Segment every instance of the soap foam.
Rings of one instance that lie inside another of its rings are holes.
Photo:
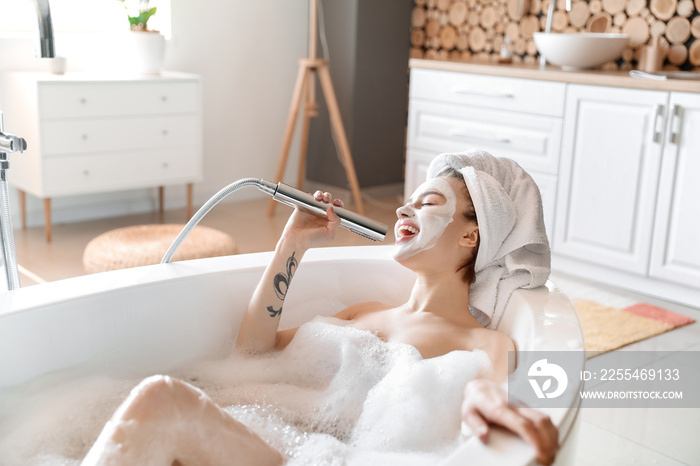
[[[435,464],[459,444],[460,406],[464,385],[491,367],[487,355],[481,351],[457,351],[425,361],[416,349],[406,344],[384,342],[372,333],[345,326],[346,322],[331,318],[318,318],[301,327],[288,347],[283,351],[256,357],[232,356],[224,360],[199,363],[172,374],[202,390],[233,417],[247,426],[286,457],[291,465]],[[32,401],[32,407],[21,411],[0,441],[0,464],[35,465],[77,465],[95,440],[105,423],[138,380],[91,377],[43,392]]]

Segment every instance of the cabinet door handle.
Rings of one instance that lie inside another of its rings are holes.
[[[473,95],[477,96],[488,97],[504,98],[511,99],[515,97],[514,93],[510,92],[499,91],[493,90],[483,90],[473,89],[465,87],[456,86],[451,88],[451,92],[459,94]]]
[[[680,133],[682,125],[683,114],[683,110],[682,106],[675,104],[673,107],[671,127],[671,133],[669,137],[669,142],[675,144],[680,144]]]
[[[485,134],[474,134],[466,132],[461,130],[455,129],[451,129],[449,132],[450,135],[459,137],[463,137],[467,138],[501,143],[510,144],[511,140],[507,137],[493,136]]]
[[[657,105],[655,115],[653,128],[654,128],[653,142],[658,143],[662,142],[663,123],[665,114],[665,105]],[[659,119],[661,122],[661,129],[659,129]]]

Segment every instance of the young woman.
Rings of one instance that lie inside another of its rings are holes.
[[[491,361],[492,372],[466,385],[462,413],[463,420],[482,441],[487,442],[490,423],[501,425],[515,432],[535,447],[540,463],[551,464],[557,448],[557,431],[547,416],[529,408],[510,408],[501,384],[508,375],[508,351],[515,351],[513,342],[504,334],[484,328],[469,311],[469,286],[475,279],[474,266],[480,241],[479,226],[465,181],[457,170],[448,170],[439,176],[428,180],[397,210],[395,259],[418,276],[408,301],[397,308],[376,302],[360,303],[342,311],[334,317],[348,321],[349,326],[373,332],[383,340],[400,342],[414,346],[424,358],[434,358],[456,350],[483,350]],[[232,418],[197,389],[183,382],[159,375],[143,381],[131,394],[104,429],[83,464],[240,464],[263,465],[284,464],[284,458],[249,429]],[[253,295],[238,334],[237,347],[242,352],[257,353],[282,350],[293,340],[297,329],[278,331],[285,296],[296,269],[308,248],[333,240],[340,223],[331,206],[343,206],[342,200],[332,200],[330,194],[317,191],[314,198],[329,204],[326,219],[295,209],[288,222],[276,247],[274,255]]]

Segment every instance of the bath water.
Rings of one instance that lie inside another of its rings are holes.
[[[232,356],[224,360],[200,362],[170,374],[201,389],[236,419],[245,424],[286,457],[290,465],[376,464],[435,465],[460,444],[460,405],[465,384],[490,368],[488,358],[483,351],[456,351],[437,358],[424,360],[416,349],[406,344],[385,342],[370,332],[343,326],[343,321],[331,318],[318,318],[301,327],[288,347],[283,351],[259,357]],[[63,380],[48,388],[51,376],[0,393],[0,465],[79,465],[106,422],[140,379],[91,376],[76,380]]]

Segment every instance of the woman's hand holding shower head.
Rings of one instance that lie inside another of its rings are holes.
[[[326,243],[333,240],[340,226],[340,219],[334,212],[333,207],[343,207],[345,203],[340,199],[333,200],[331,193],[326,192],[316,191],[313,196],[316,201],[328,204],[326,212],[327,216],[323,217],[317,215],[296,207],[289,219],[280,238],[280,242],[285,242],[294,245],[294,250],[306,250],[312,247]]]

